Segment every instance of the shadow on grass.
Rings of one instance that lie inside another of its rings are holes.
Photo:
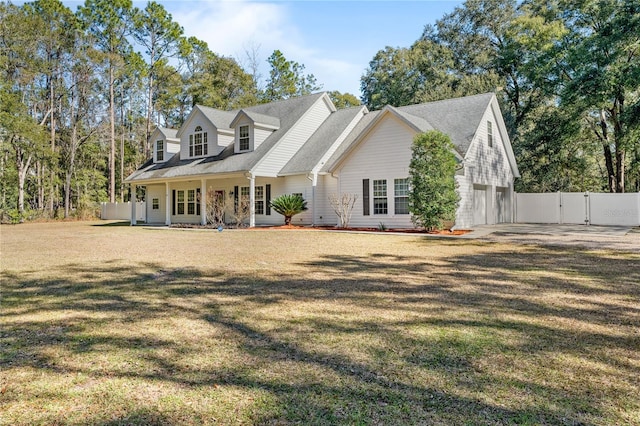
[[[81,374],[96,378],[134,380],[154,387],[159,383],[177,387],[178,398],[193,398],[194,392],[207,393],[219,387],[266,393],[274,399],[274,403],[235,414],[252,423],[499,424],[588,424],[625,422],[624,412],[638,410],[632,378],[640,375],[638,364],[640,337],[632,331],[639,328],[640,266],[637,258],[626,258],[555,248],[530,248],[519,252],[493,251],[435,261],[416,256],[391,256],[381,253],[364,256],[326,256],[303,264],[307,276],[292,273],[271,277],[256,275],[230,275],[218,270],[190,269],[164,269],[161,264],[147,263],[131,267],[105,265],[102,269],[79,264],[66,265],[43,279],[4,272],[0,367],[10,379],[13,371],[28,367],[55,375]],[[96,415],[86,421],[93,424],[162,424],[177,421],[150,402],[148,407],[133,408],[115,420]],[[162,338],[148,334],[149,324],[165,324],[167,332],[190,325],[182,319],[205,323],[213,337],[197,336],[204,344],[173,334]],[[118,361],[102,362],[104,354],[115,356]],[[288,314],[292,306],[299,306],[296,316]],[[622,403],[613,412],[607,407]],[[128,334],[118,334],[118,326]],[[425,246],[438,248],[432,241]]]
[[[131,225],[130,221],[119,221],[117,222],[98,223],[90,225],[92,226],[97,227],[121,227],[125,226],[127,227],[131,226]]]

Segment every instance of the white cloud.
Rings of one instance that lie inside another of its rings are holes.
[[[275,49],[281,50],[286,58],[305,65],[305,71],[314,75],[325,90],[337,90],[358,94],[358,81],[362,71],[358,65],[329,57],[317,47],[307,45],[304,36],[304,31],[299,27],[306,24],[297,22],[290,12],[286,3],[274,3],[243,1],[189,1],[165,3],[165,7],[172,13],[174,20],[183,27],[187,36],[194,36],[206,42],[211,50],[219,54],[236,58],[242,64],[246,59],[245,51],[259,46],[260,73],[265,77],[268,73],[267,59]]]

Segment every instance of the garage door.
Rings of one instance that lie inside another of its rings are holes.
[[[499,187],[496,190],[496,223],[502,223],[509,222],[509,216],[507,210],[507,188]]]
[[[478,185],[474,185],[474,196],[473,200],[474,212],[474,225],[483,225],[487,223],[487,217],[486,186]]]

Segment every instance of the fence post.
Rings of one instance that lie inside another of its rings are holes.
[[[586,191],[584,195],[585,199],[585,225],[588,226],[590,225],[591,210],[590,201],[589,191]]]
[[[559,224],[563,224],[564,223],[563,200],[562,192],[560,191],[557,192],[558,196],[559,220]]]

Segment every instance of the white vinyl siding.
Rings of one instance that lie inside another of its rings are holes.
[[[389,208],[386,215],[374,214],[374,204],[373,180],[387,180],[387,195],[388,203],[393,203],[392,186],[388,186],[397,178],[408,176],[408,169],[411,158],[411,148],[415,131],[393,116],[387,116],[380,121],[343,163],[338,171],[338,189],[340,193],[358,194],[358,200],[353,210],[351,221],[351,226],[376,227],[382,222],[387,228],[413,228],[410,215],[404,214],[395,215]],[[370,179],[370,216],[363,215],[363,179]]]
[[[498,219],[496,192],[498,188],[503,188],[504,193],[501,202],[502,215],[511,218],[510,212],[513,204],[513,182],[514,178],[504,145],[497,118],[493,111],[493,107],[488,107],[480,123],[474,138],[465,156],[464,175],[455,176],[458,183],[458,192],[461,198],[456,217],[455,227],[459,229],[468,229],[478,224],[494,224]],[[492,134],[493,144],[490,148],[487,137]],[[492,123],[489,134],[488,123]]]
[[[321,159],[314,169],[314,172],[322,168],[335,152],[337,149],[351,132],[363,117],[365,113],[365,107],[363,107],[359,112],[343,131],[333,144],[322,157]]]
[[[326,119],[331,113],[329,106],[325,103],[323,98],[319,98],[313,105],[287,133],[282,137],[271,151],[263,157],[259,165],[254,169],[254,173],[259,175],[275,177],[284,166]]]

